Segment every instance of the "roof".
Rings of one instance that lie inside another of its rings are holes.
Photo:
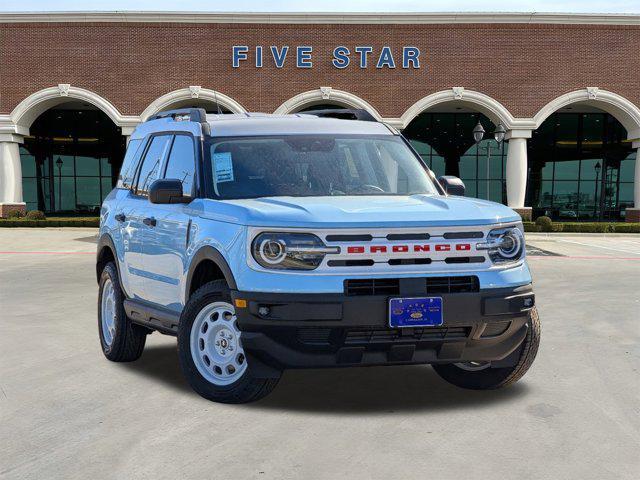
[[[498,23],[519,24],[599,24],[622,25],[640,25],[640,15],[635,14],[605,13],[488,12],[386,13],[356,13],[320,12],[298,13],[281,12],[267,13],[241,12],[195,12],[111,11],[39,12],[0,12],[0,23],[15,23],[38,22],[46,23],[65,22],[88,22],[155,23],[159,22],[182,23],[223,23],[296,24],[468,24],[494,24]]]
[[[394,135],[393,131],[383,123],[367,121],[347,120],[328,118],[321,118],[311,115],[300,114],[284,115],[257,113],[249,113],[245,114],[231,114],[207,115],[207,121],[211,128],[212,137],[227,136],[249,136],[307,134],[375,135]]]

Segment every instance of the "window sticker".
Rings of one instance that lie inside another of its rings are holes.
[[[214,171],[215,179],[216,183],[220,183],[225,182],[234,181],[234,176],[231,152],[222,152],[220,153],[214,153]]]

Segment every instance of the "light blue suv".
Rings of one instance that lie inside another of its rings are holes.
[[[104,354],[111,361],[134,361],[142,354],[147,334],[157,331],[177,337],[181,368],[193,388],[206,399],[234,404],[256,400],[270,393],[286,368],[431,364],[442,378],[463,388],[489,389],[507,386],[522,377],[536,357],[540,336],[520,216],[501,204],[464,197],[464,185],[456,177],[435,177],[407,141],[394,129],[356,110],[330,110],[283,116],[259,114],[208,115],[198,108],[160,113],[138,127],[131,137],[118,183],[103,203],[97,260],[99,336]]]

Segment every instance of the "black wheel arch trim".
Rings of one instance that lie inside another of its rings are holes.
[[[231,269],[223,255],[216,248],[207,245],[200,248],[194,255],[191,261],[186,284],[185,298],[188,299],[194,273],[200,263],[204,260],[210,260],[214,262],[222,272],[230,290],[237,290],[237,285]]]
[[[100,278],[102,273],[101,264],[101,256],[104,248],[109,248],[112,252],[120,286],[124,294],[125,298],[129,298],[129,296],[125,290],[124,287],[118,261],[118,254],[113,240],[110,234],[106,233],[101,235],[98,241],[96,257],[96,274],[97,282],[100,283]]]

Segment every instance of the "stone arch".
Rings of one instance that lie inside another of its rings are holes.
[[[125,127],[136,123],[137,118],[122,115],[114,105],[106,99],[92,91],[66,84],[60,84],[57,86],[43,89],[30,95],[18,104],[13,110],[10,115],[11,122],[17,126],[28,129],[35,120],[44,112],[56,106],[72,100],[78,100],[86,102],[94,106],[103,112],[119,127]]]
[[[186,101],[202,101],[217,104],[233,113],[243,113],[247,111],[241,104],[232,98],[220,92],[198,86],[192,86],[172,91],[154,100],[142,113],[140,117],[142,122],[154,114],[164,110],[168,110],[176,107],[176,105]]]
[[[397,127],[402,129],[406,128],[413,119],[423,112],[438,105],[449,103],[460,106],[465,106],[486,115],[494,124],[502,123],[508,130],[514,127],[514,118],[508,110],[501,103],[489,96],[472,90],[467,90],[462,87],[453,87],[452,89],[440,91],[426,96],[416,102],[410,107],[405,112],[400,118]]]
[[[349,108],[363,109],[369,112],[377,120],[382,121],[382,117],[373,106],[363,99],[346,91],[336,90],[330,87],[321,87],[315,90],[312,90],[301,93],[287,100],[275,110],[274,114],[283,114],[294,113],[306,107],[312,106],[315,104],[323,104],[332,103]]]
[[[562,108],[572,104],[579,103],[601,109],[615,117],[626,128],[629,139],[636,139],[640,138],[640,109],[630,101],[619,95],[609,91],[600,89],[597,87],[587,87],[587,88],[570,92],[562,95],[552,100],[539,110],[533,118],[535,122],[535,129],[539,128],[546,119],[553,113]]]

